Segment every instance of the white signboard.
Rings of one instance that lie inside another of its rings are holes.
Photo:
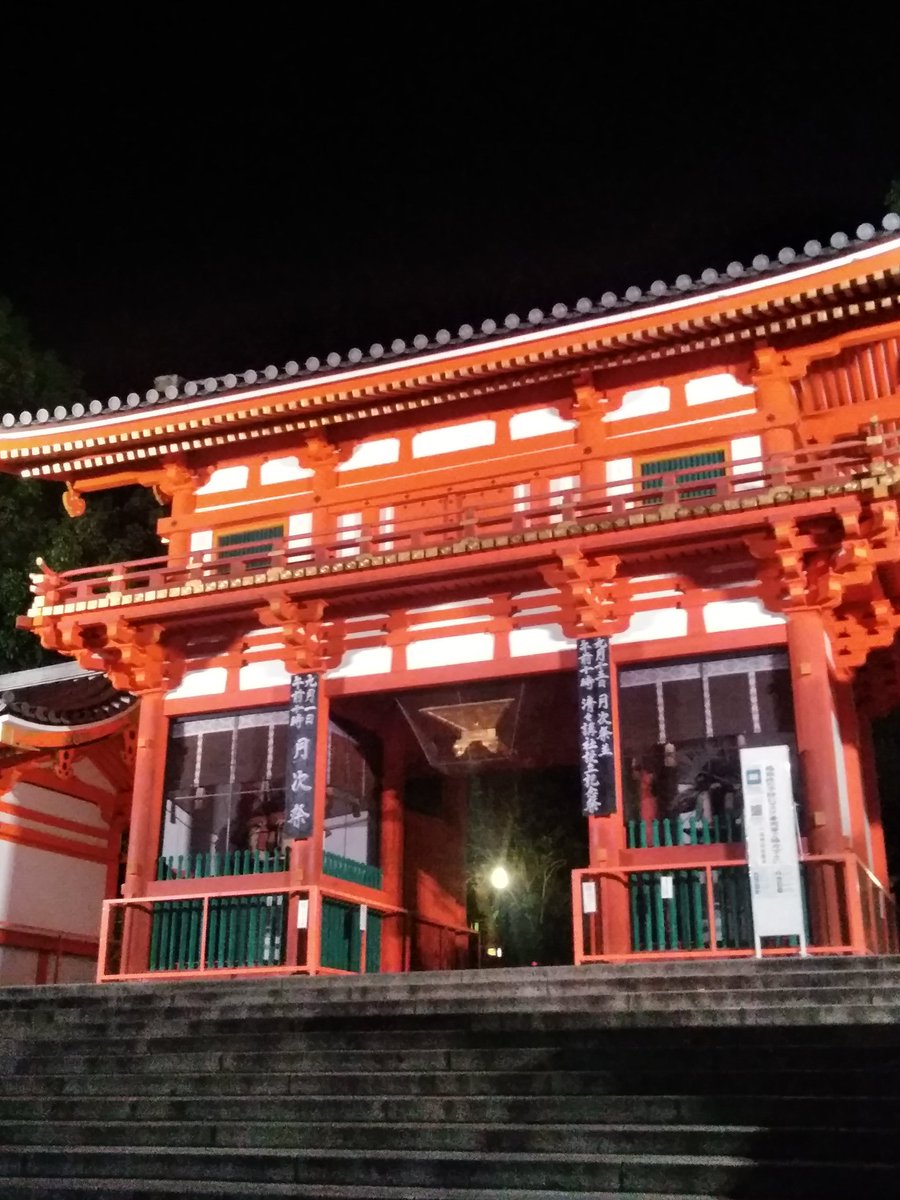
[[[741,748],[740,754],[744,809],[744,826],[750,881],[756,955],[761,954],[761,938],[793,935],[798,938],[801,954],[806,954],[806,938],[801,886],[799,834],[793,797],[789,747],[782,745],[763,747]]]

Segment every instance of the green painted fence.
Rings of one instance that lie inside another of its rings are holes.
[[[262,895],[210,897],[205,954],[207,968],[225,968],[274,966],[283,964],[285,955],[287,898],[283,893]],[[196,970],[200,968],[203,900],[159,901],[153,906],[148,967],[149,971]]]
[[[754,946],[749,872],[745,864],[712,869],[712,885],[716,939],[716,946],[712,947],[705,869],[660,870],[634,873],[629,878],[629,893],[633,952],[645,952],[750,949]],[[766,943],[781,947],[797,947],[797,938],[785,937]],[[809,941],[809,925],[804,878],[802,890],[807,937]],[[672,878],[671,896],[663,897],[663,877]]]
[[[723,817],[715,816],[710,819],[696,817],[655,819],[651,821],[641,820],[629,820],[626,827],[627,849],[710,844],[735,844],[743,842],[743,823],[741,817],[726,813]]]
[[[266,851],[237,850],[232,852],[171,856],[160,856],[157,862],[157,881],[265,874],[286,871],[289,867],[289,848]]]
[[[323,856],[322,870],[324,875],[379,890],[382,886],[382,871],[379,867],[359,862],[333,853],[325,852]]]
[[[359,926],[360,906],[324,897],[322,904],[321,941],[321,966],[358,973],[360,962],[361,935]],[[366,957],[366,973],[377,974],[380,970],[382,917],[369,908],[367,920]]]

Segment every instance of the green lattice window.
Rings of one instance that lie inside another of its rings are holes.
[[[244,557],[249,547],[255,555],[258,551],[261,557],[252,559],[246,563],[248,570],[263,569],[269,565],[269,558],[275,546],[284,537],[284,524],[279,524],[263,527],[258,527],[220,535],[218,539],[218,553],[220,558],[231,558]]]
[[[678,491],[679,499],[691,499],[714,495],[715,487],[702,486],[705,481],[717,479],[725,476],[725,450],[718,449],[674,457],[641,462],[642,491],[661,490],[671,482],[659,477],[668,474]],[[648,502],[659,502],[663,497],[646,496]]]

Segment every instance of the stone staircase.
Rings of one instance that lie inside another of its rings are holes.
[[[781,960],[432,974],[90,987],[9,988],[0,993],[0,1199],[210,1197],[426,1200],[633,1200],[732,1197],[748,1200],[878,1200],[900,1196],[900,959]]]

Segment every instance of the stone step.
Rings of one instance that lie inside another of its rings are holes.
[[[64,1123],[79,1120],[110,1122],[227,1122],[252,1120],[306,1122],[311,1120],[340,1122],[451,1123],[481,1122],[487,1124],[506,1122],[534,1125],[545,1123],[594,1124],[638,1123],[648,1127],[658,1124],[705,1124],[713,1118],[722,1126],[764,1123],[773,1129],[788,1125],[832,1129],[835,1124],[835,1102],[829,1096],[755,1093],[741,1095],[627,1094],[613,1092],[601,1095],[558,1094],[451,1096],[394,1095],[390,1096],[246,1096],[239,1094],[208,1097],[140,1097],[132,1095],[92,1096],[82,1104],[70,1097],[0,1097],[0,1120],[8,1124],[17,1121]],[[840,1126],[854,1128],[900,1127],[900,1083],[895,1094],[846,1096],[840,1102]]]
[[[67,1096],[118,1095],[131,1084],[147,1096],[293,1095],[369,1095],[471,1096],[498,1094],[582,1095],[680,1093],[696,1095],[745,1094],[764,1092],[833,1096],[894,1095],[900,1086],[894,1069],[866,1067],[826,1070],[820,1065],[807,1068],[746,1067],[732,1072],[711,1064],[687,1068],[670,1059],[654,1068],[632,1068],[626,1065],[617,1070],[441,1071],[437,1072],[397,1071],[363,1075],[353,1070],[351,1061],[342,1072],[225,1072],[216,1070],[200,1073],[144,1073],[6,1075],[2,1088],[5,1096]]]
[[[16,1014],[65,1013],[67,1008],[82,1013],[89,1009],[162,1009],[173,1010],[197,1008],[198,1004],[241,1007],[251,1002],[273,1007],[296,1003],[404,1001],[443,995],[483,995],[487,992],[513,991],[519,994],[590,992],[600,995],[665,995],[675,991],[688,996],[705,991],[726,991],[744,996],[763,997],[767,992],[784,988],[818,989],[824,986],[896,986],[900,981],[900,965],[888,968],[851,967],[841,971],[813,971],[800,967],[755,977],[742,974],[665,974],[644,978],[639,974],[623,976],[606,972],[613,969],[582,967],[577,975],[560,978],[539,977],[522,967],[514,980],[493,971],[420,973],[424,983],[409,983],[416,976],[345,976],[328,988],[318,985],[321,977],[290,976],[282,988],[249,987],[222,974],[222,982],[181,984],[162,976],[149,993],[144,986],[129,984],[127,990],[108,984],[93,994],[60,995],[52,1005],[43,997],[32,997],[17,1004],[0,1003],[0,1013],[6,1017]],[[166,990],[175,988],[175,994],[166,1002]]]
[[[43,1147],[49,1144],[71,1147],[270,1149],[409,1152],[436,1151],[487,1153],[639,1155],[709,1157],[751,1157],[763,1142],[768,1155],[780,1159],[836,1159],[842,1162],[900,1164],[900,1150],[895,1127],[851,1128],[786,1125],[774,1131],[767,1125],[582,1123],[501,1124],[426,1122],[334,1122],[245,1119],[226,1122],[144,1122],[137,1126],[128,1121],[5,1122],[1,1131],[3,1147]]]
[[[162,1073],[198,1075],[202,1074],[293,1073],[381,1075],[398,1071],[430,1074],[441,1071],[462,1073],[486,1071],[567,1070],[650,1071],[659,1066],[662,1048],[588,1041],[581,1043],[575,1037],[562,1046],[499,1046],[495,1049],[486,1048],[362,1050],[337,1046],[332,1050],[297,1048],[287,1038],[281,1046],[265,1045],[238,1051],[222,1040],[216,1047],[200,1048],[187,1039],[179,1049],[163,1051],[124,1042],[112,1053],[58,1053],[40,1045],[24,1053],[0,1052],[0,1070],[8,1076],[112,1074],[135,1077]],[[812,1069],[827,1073],[866,1066],[874,1071],[895,1070],[900,1064],[900,1046],[828,1047],[822,1043],[789,1047],[744,1046],[738,1043],[717,1047],[727,1054],[731,1071]],[[682,1055],[684,1047],[671,1038],[669,1053],[677,1046]],[[705,1062],[710,1062],[716,1048],[706,1049]]]
[[[25,1149],[0,1147],[0,1175],[77,1178],[203,1180],[215,1175],[231,1182],[405,1187],[410,1189],[441,1188],[507,1188],[558,1189],[585,1193],[629,1191],[654,1195],[678,1192],[765,1197],[769,1200],[843,1200],[849,1196],[865,1195],[868,1200],[895,1200],[900,1182],[900,1165],[796,1159],[776,1163],[766,1157],[767,1138],[763,1133],[752,1157],[533,1153],[369,1150],[364,1155],[352,1150],[129,1149],[121,1147],[82,1148],[58,1146]]]
[[[137,1182],[118,1179],[90,1178],[77,1179],[35,1178],[26,1179],[0,1176],[0,1195],[6,1200],[92,1200],[98,1197],[109,1197],[113,1200],[159,1200],[164,1197],[201,1197],[205,1200],[387,1200],[648,1200],[647,1193],[583,1191],[507,1188],[417,1188],[414,1193],[404,1186],[365,1186],[291,1183],[287,1184],[260,1184],[154,1179]],[[665,1192],[655,1194],[652,1200],[719,1200],[709,1195]]]
[[[400,1042],[391,1048],[365,1049],[343,1045],[336,1036],[330,1049],[306,1047],[288,1036],[269,1041],[245,1039],[243,1046],[226,1039],[206,1039],[201,1043],[191,1039],[108,1043],[95,1038],[86,1052],[62,1041],[63,1051],[40,1043],[0,1052],[0,1070],[8,1075],[107,1073],[129,1074],[276,1071],[340,1072],[351,1062],[354,1073],[367,1074],[401,1071],[432,1072],[438,1071],[537,1070],[651,1068],[659,1063],[661,1054],[670,1053],[676,1046],[683,1057],[691,1048],[671,1037],[666,1044],[643,1045],[632,1040],[618,1045],[613,1036],[580,1039],[577,1035],[550,1045],[446,1046],[407,1048]],[[900,1043],[830,1046],[824,1041],[774,1046],[719,1039],[702,1048],[706,1061],[716,1054],[727,1054],[731,1070],[770,1067],[777,1070],[810,1067],[826,1070],[870,1066],[875,1069],[900,1068]]]
[[[114,985],[63,985],[41,988],[6,988],[0,996],[0,1014],[23,1010],[58,1012],[66,1007],[154,1005],[168,1009],[196,1005],[216,995],[228,1003],[244,1003],[248,997],[267,1002],[299,992],[336,994],[348,992],[369,998],[376,994],[419,996],[433,989],[479,987],[482,980],[489,979],[491,989],[520,989],[526,982],[563,989],[573,985],[584,987],[597,982],[645,991],[715,987],[763,989],[789,975],[810,981],[810,985],[838,974],[856,980],[878,977],[896,979],[900,973],[900,958],[869,958],[836,957],[819,959],[747,960],[700,961],[620,966],[602,965],[573,968],[531,968],[368,976],[335,979],[330,977],[281,976],[263,980],[230,979],[177,982],[161,979],[158,983]]]
[[[685,1019],[704,1014],[715,1014],[718,1022],[721,1015],[743,1013],[745,1023],[780,1019],[783,1014],[795,1013],[796,1022],[822,1012],[852,1008],[861,1014],[867,1009],[881,1009],[894,1014],[900,1007],[900,987],[850,988],[825,986],[814,989],[778,989],[767,993],[765,1000],[751,1003],[726,991],[702,991],[688,998],[676,993],[650,997],[619,994],[601,995],[588,991],[555,992],[525,990],[515,995],[487,993],[455,994],[451,992],[433,995],[414,1004],[402,1005],[394,1001],[345,1003],[326,1000],[265,1008],[269,1019],[370,1021],[385,1017],[408,1020],[427,1015],[459,1017],[489,1013],[506,1015],[519,1012],[528,1014],[589,1013],[595,1018],[621,1019],[633,1015],[637,1021],[665,1014],[680,1015]],[[229,1009],[223,1007],[210,1013],[211,1021],[227,1017],[249,1017],[261,1009],[249,1007]],[[117,1022],[117,1015],[112,1012],[107,1020]],[[884,1013],[873,1015],[872,1020],[884,1019]]]
[[[130,1024],[111,1020],[94,1023],[49,1025],[39,1030],[8,1030],[0,1022],[0,1052],[18,1052],[23,1048],[54,1053],[61,1044],[73,1053],[114,1052],[120,1046],[142,1053],[149,1047],[160,1052],[177,1052],[190,1042],[198,1049],[252,1050],[258,1046],[353,1050],[429,1047],[446,1049],[548,1044],[557,1045],[575,1041],[586,1045],[600,1042],[636,1048],[649,1047],[669,1053],[674,1038],[671,1022],[633,1027],[633,1023],[600,1023],[590,1011],[532,1016],[526,1013],[505,1014],[500,1020],[487,1013],[454,1020],[423,1015],[409,1017],[399,1011],[390,1019],[371,1017],[366,1021],[308,1021],[301,1017],[270,1018],[264,1008],[250,1017],[222,1020],[196,1016],[186,1022],[155,1020]],[[756,1049],[828,1046],[883,1047],[900,1044],[900,1024],[830,1024],[826,1031],[815,1024],[752,1025],[740,1028],[722,1023],[711,1026],[708,1020],[699,1029],[684,1025],[676,1035],[680,1047],[720,1045],[732,1053],[738,1044]]]

